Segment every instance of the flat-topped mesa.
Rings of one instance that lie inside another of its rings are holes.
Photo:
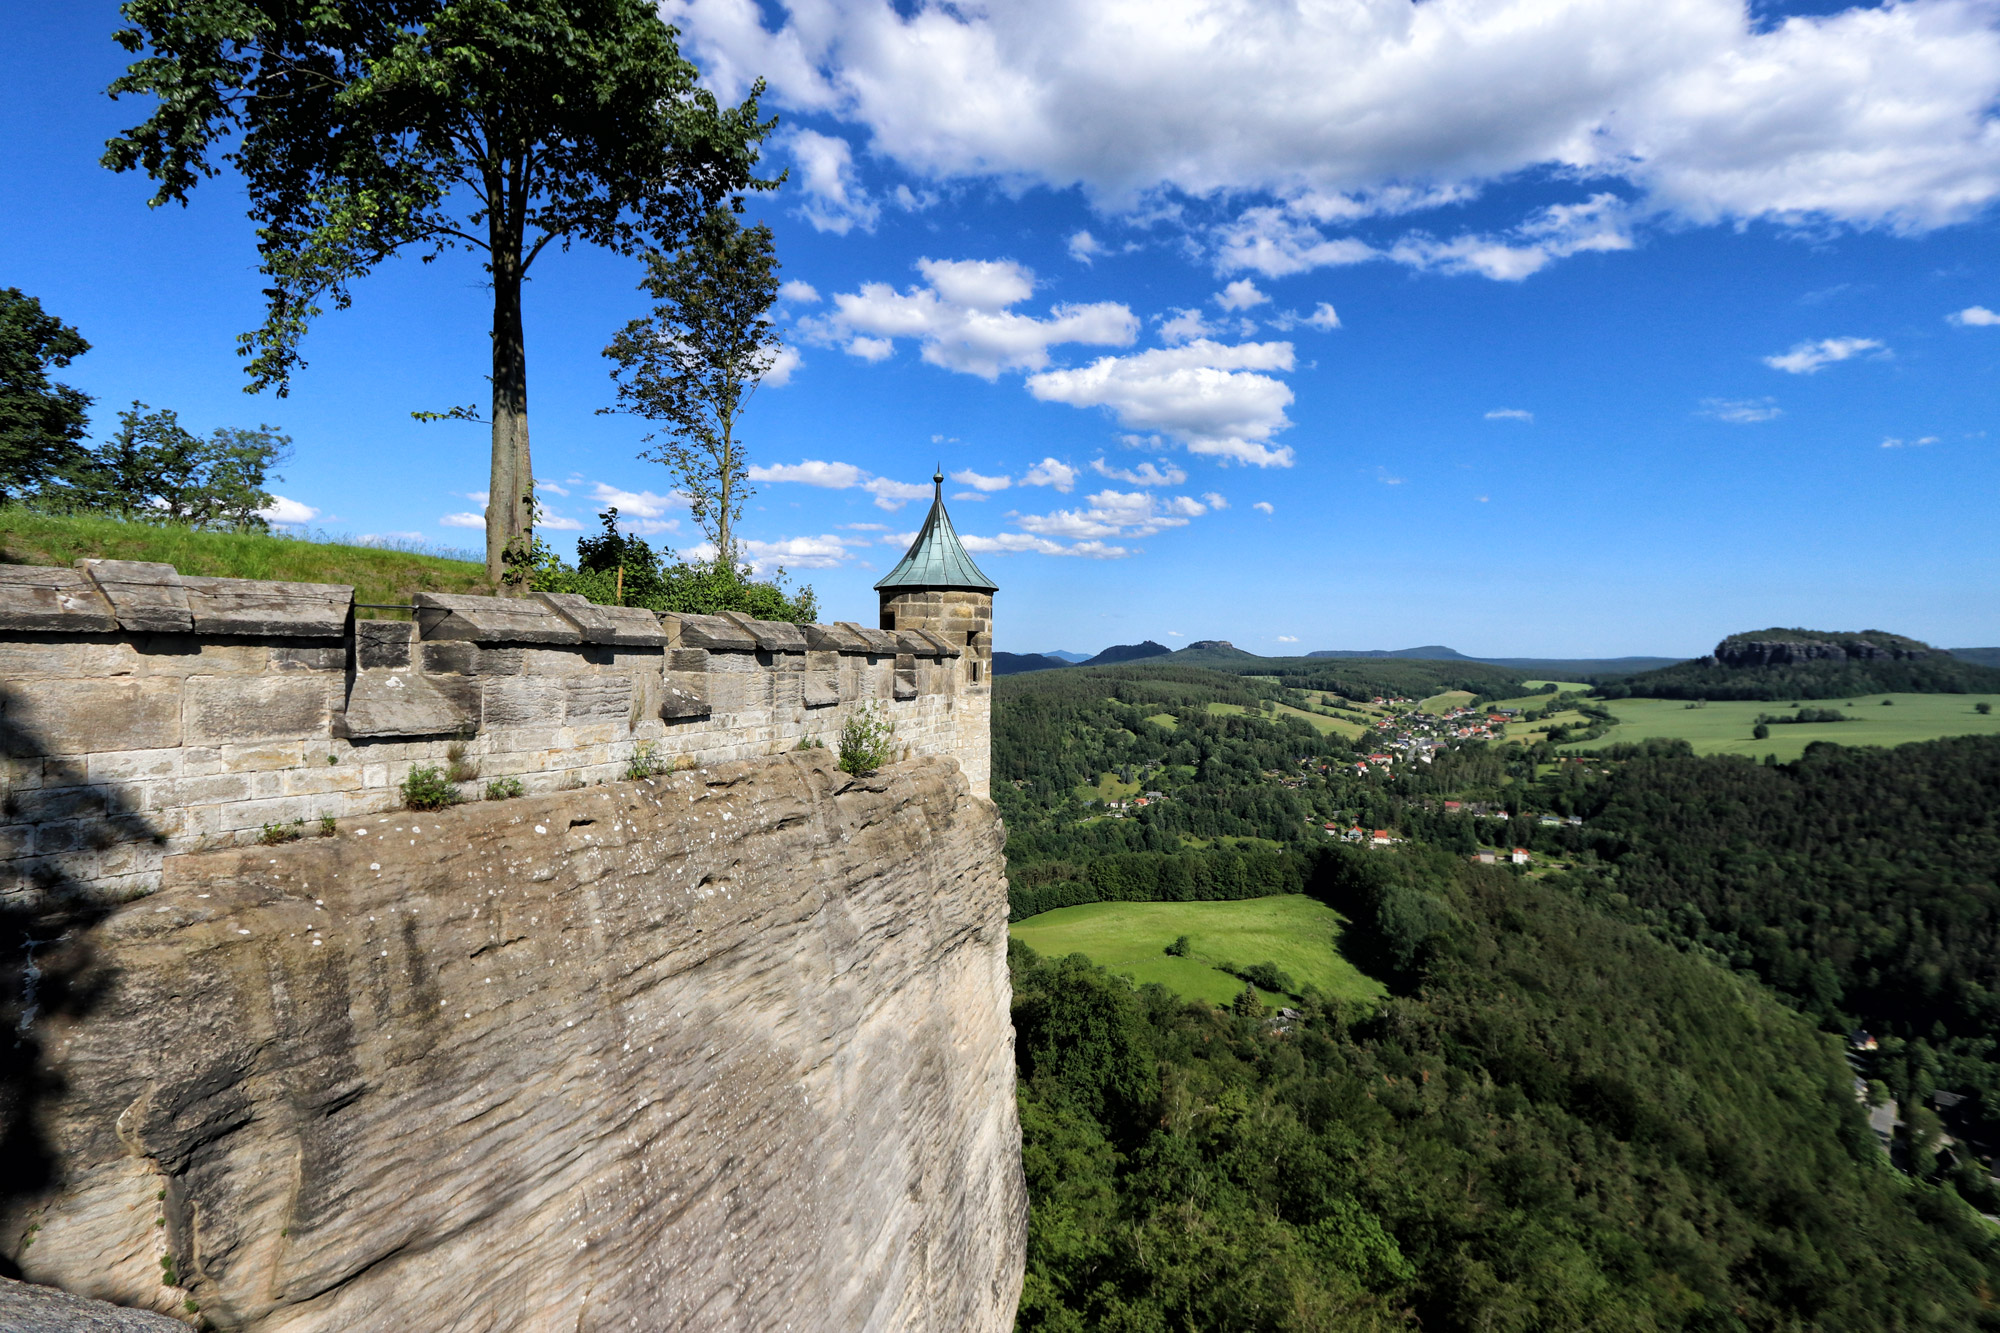
[[[122,898],[157,886],[164,857],[178,852],[313,831],[319,820],[399,809],[401,783],[419,765],[448,769],[468,800],[494,779],[516,778],[529,793],[782,752],[814,741],[834,748],[849,712],[867,706],[891,723],[905,755],[955,758],[978,796],[988,795],[991,592],[925,587],[884,599],[884,626],[796,625],[739,615],[665,615],[544,592],[517,599],[418,592],[409,620],[357,620],[351,586],[186,576],[165,564],[86,559],[72,569],[0,565],[0,901],[63,889]]]

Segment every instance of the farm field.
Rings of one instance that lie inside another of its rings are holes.
[[[1336,718],[1284,704],[1277,704],[1277,715],[1301,718],[1322,734],[1337,734],[1350,740],[1358,738],[1367,730],[1366,726],[1340,718]],[[1242,715],[1249,711],[1240,705],[1210,701],[1205,707],[1212,715]]]
[[[1418,711],[1438,716],[1454,709],[1470,704],[1476,696],[1470,691],[1456,690],[1442,693],[1423,700],[1417,706]]]
[[[1046,957],[1082,953],[1111,972],[1126,975],[1141,983],[1158,983],[1187,998],[1227,1006],[1245,983],[1214,966],[1221,961],[1245,967],[1269,960],[1300,984],[1310,983],[1328,995],[1363,1001],[1383,996],[1385,988],[1341,957],[1333,944],[1345,920],[1326,905],[1303,895],[1286,895],[1227,902],[1111,902],[1058,909],[1012,924],[1010,934]],[[1163,950],[1182,934],[1190,936],[1189,957],[1168,956]],[[1259,992],[1267,1003],[1284,1003],[1283,997]]]
[[[1806,706],[1838,707],[1856,721],[1771,725],[1769,739],[1758,741],[1750,736],[1757,715],[1795,712],[1790,702],[1712,701],[1696,709],[1679,700],[1621,699],[1606,702],[1621,723],[1601,738],[1576,748],[1592,750],[1618,743],[1657,737],[1687,739],[1698,754],[1737,754],[1760,758],[1769,753],[1786,762],[1798,758],[1810,742],[1825,740],[1849,746],[1892,746],[1914,741],[1969,734],[2000,734],[2000,696],[1901,694],[1856,696],[1852,699],[1802,701]],[[1981,717],[1973,707],[1981,701],[1994,704],[1997,712]]]

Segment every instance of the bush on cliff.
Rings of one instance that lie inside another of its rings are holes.
[[[782,569],[769,581],[758,581],[749,568],[704,561],[675,561],[670,549],[653,550],[644,540],[618,531],[616,507],[600,514],[601,534],[578,539],[576,566],[571,566],[538,540],[529,559],[528,585],[536,591],[579,593],[594,604],[639,606],[659,613],[710,614],[732,611],[760,619],[812,624],[818,614],[816,595],[810,584],[788,590]]]
[[[894,739],[894,723],[876,713],[870,705],[864,703],[847,714],[838,743],[838,767],[849,774],[862,775],[871,773],[895,760],[897,749]]]

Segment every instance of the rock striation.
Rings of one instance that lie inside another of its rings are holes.
[[[803,751],[634,781],[450,809],[349,818],[330,837],[168,856],[159,888],[41,950],[42,973],[69,977],[71,1002],[32,1016],[27,1136],[46,1159],[45,1181],[0,1207],[0,1251],[31,1281],[250,1333],[466,1330],[989,1331],[1011,1328],[1023,1264],[1026,1212],[1015,1111],[1000,821],[950,758],[921,758],[854,780],[823,751]]]
[[[0,1329],[10,1333],[184,1333],[186,1324],[151,1312],[129,1309],[83,1298],[56,1289],[0,1278]]]

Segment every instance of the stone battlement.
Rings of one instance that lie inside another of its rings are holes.
[[[459,766],[468,798],[496,778],[517,778],[529,794],[623,778],[642,752],[668,767],[693,767],[781,752],[815,739],[832,748],[850,712],[867,706],[889,721],[908,755],[956,758],[978,796],[989,794],[989,640],[949,632],[759,621],[739,614],[658,616],[641,608],[596,606],[575,595],[537,593],[520,599],[417,593],[411,620],[357,620],[351,586],[190,577],[162,564],[80,560],[76,569],[0,566],[0,897],[25,898],[66,886],[126,897],[156,888],[167,855],[255,841],[265,826],[369,815],[400,807],[399,785],[414,765]]]

